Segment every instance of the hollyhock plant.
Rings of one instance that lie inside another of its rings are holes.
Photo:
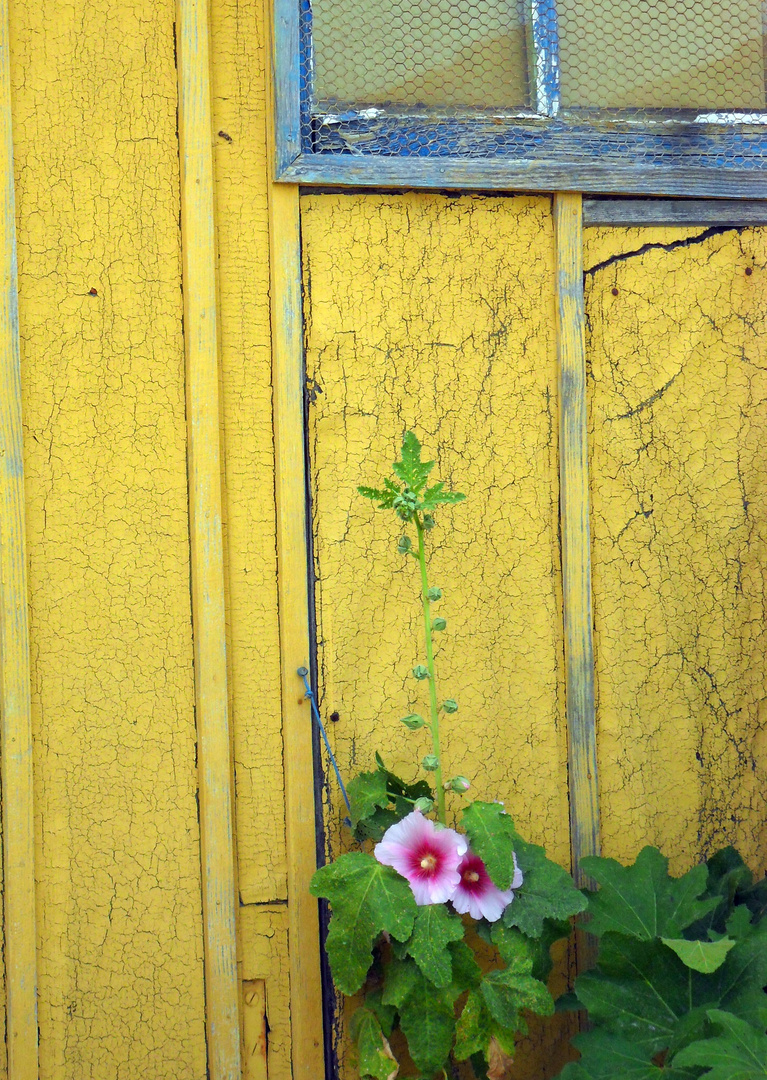
[[[512,854],[514,870],[511,887],[506,890],[500,890],[493,883],[482,859],[468,850],[458,866],[459,883],[450,899],[454,908],[458,913],[471,915],[476,920],[485,919],[489,922],[496,922],[514,898],[514,891],[523,884],[523,875],[517,864],[516,856]]]
[[[459,866],[468,846],[465,838],[450,828],[438,829],[434,822],[424,817],[419,810],[415,810],[386,831],[381,841],[374,849],[375,858],[381,863],[392,867],[409,882],[417,905],[440,904],[452,899],[460,883]]]
[[[330,902],[332,913],[325,946],[336,987],[347,996],[364,991],[364,1002],[354,1013],[350,1027],[363,1080],[401,1080],[398,1053],[405,1039],[420,1080],[458,1076],[458,1062],[469,1062],[474,1076],[499,1080],[513,1055],[517,1033],[526,1030],[523,1010],[549,1016],[555,1007],[545,981],[551,968],[550,944],[569,933],[568,918],[586,907],[586,900],[565,870],[548,860],[542,848],[523,841],[501,803],[477,800],[462,807],[448,806],[447,800],[463,799],[472,784],[462,774],[443,780],[444,733],[439,725],[460,721],[459,703],[451,697],[439,700],[435,665],[435,636],[447,630],[447,618],[432,615],[432,606],[443,599],[443,590],[429,584],[425,546],[438,507],[458,504],[465,496],[446,491],[442,483],[426,486],[434,462],[421,462],[421,446],[412,431],[403,438],[401,458],[392,466],[397,482],[387,478],[381,488],[359,488],[360,493],[394,514],[416,536],[401,535],[395,545],[400,556],[417,560],[425,655],[409,670],[427,700],[424,714],[411,710],[400,721],[415,739],[429,738],[417,749],[423,776],[407,781],[392,773],[376,753],[376,769],[356,776],[348,785],[349,826],[361,850],[348,851],[315,872],[310,891]]]

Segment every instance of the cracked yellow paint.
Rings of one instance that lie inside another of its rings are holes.
[[[39,936],[40,1077],[55,1080],[203,1079],[206,1075],[190,606],[183,354],[180,279],[177,102],[172,0],[14,1],[11,6],[12,81],[18,216],[20,313],[29,541]]]
[[[764,230],[707,229],[587,230],[585,258],[589,328],[594,591],[603,851],[617,858],[631,858],[647,842],[663,848],[677,872],[726,843],[734,843],[755,870],[765,869],[764,783],[767,778],[767,639],[764,567],[767,556],[764,439],[767,412],[767,234]]]
[[[478,798],[502,799],[523,831],[569,866],[559,553],[557,531],[557,473],[554,255],[551,201],[542,197],[491,198],[414,195],[307,196],[302,199],[302,235],[305,264],[307,374],[311,388],[310,443],[317,581],[316,592],[322,708],[343,774],[370,767],[377,748],[390,766],[412,779],[427,745],[423,734],[407,734],[398,717],[426,706],[421,687],[409,671],[423,657],[415,564],[397,555],[398,523],[356,494],[356,484],[374,482],[388,471],[405,428],[416,429],[442,480],[470,494],[466,503],[440,513],[438,527],[430,536],[432,582],[446,591],[438,611],[449,623],[437,650],[439,693],[459,700],[460,712],[444,722],[446,775],[466,773]],[[543,1063],[561,1063],[562,1048],[551,1034],[548,1047],[530,1041],[519,1056],[518,1076],[540,1076]],[[336,844],[342,811],[332,778],[326,795]]]
[[[244,903],[260,903],[286,899],[286,881],[278,613],[277,607],[269,285],[266,132],[266,68],[264,3],[259,0],[216,0],[212,5],[212,69],[217,232],[218,236],[226,529],[228,557],[228,613],[236,780],[236,816],[240,894]]]

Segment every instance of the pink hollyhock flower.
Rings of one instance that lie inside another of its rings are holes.
[[[443,903],[451,899],[460,880],[458,866],[469,847],[465,838],[449,828],[440,828],[416,810],[388,829],[373,851],[378,862],[392,867],[408,880],[418,906]]]
[[[491,922],[498,921],[506,906],[514,899],[514,890],[522,884],[523,876],[514,855],[514,874],[510,889],[502,891],[494,885],[481,858],[468,850],[458,868],[460,881],[451,899],[453,906],[458,913],[468,913],[475,919],[484,918]]]

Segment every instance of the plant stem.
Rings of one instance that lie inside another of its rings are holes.
[[[415,519],[418,541],[418,557],[420,566],[427,664],[429,676],[431,727],[433,754],[438,763],[435,775],[438,818],[442,824],[446,824],[445,805],[445,793],[443,785],[439,735],[439,709],[437,699],[430,607],[424,539],[424,529],[420,516],[416,514]]]

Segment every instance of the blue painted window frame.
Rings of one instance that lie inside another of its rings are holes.
[[[596,109],[577,122],[559,115],[559,78],[556,33],[555,0],[530,0],[530,31],[534,56],[533,109],[519,109],[501,123],[469,115],[451,120],[453,130],[460,126],[463,140],[474,137],[482,156],[399,156],[394,153],[308,152],[302,145],[302,73],[305,84],[309,63],[301,54],[300,35],[301,6],[310,0],[274,0],[275,180],[306,186],[547,191],[568,190],[605,194],[630,194],[767,199],[767,109],[762,113],[711,113],[704,118],[680,114],[677,124],[664,124],[627,125]],[[400,113],[387,116],[387,126],[397,125],[405,137],[417,134],[432,142],[450,137],[447,125]],[[363,112],[344,114],[344,125],[357,124],[369,143],[376,127]],[[486,147],[503,143],[504,134],[527,149],[524,155],[504,156],[502,151],[490,156]]]

